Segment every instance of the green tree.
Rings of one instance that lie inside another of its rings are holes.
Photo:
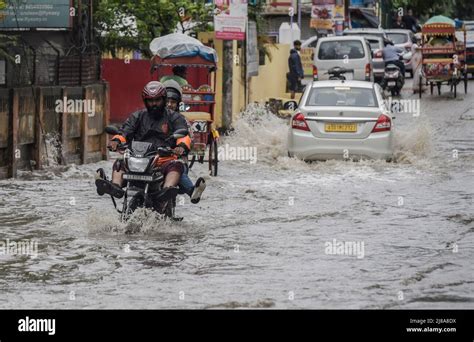
[[[95,3],[94,13],[96,34],[99,39],[102,50],[111,52],[114,57],[118,49],[137,50],[151,58],[148,47],[153,38],[172,33],[177,27],[181,33],[209,31],[213,29],[214,4],[206,4],[206,0],[157,0],[153,1],[147,0],[100,0]],[[258,1],[253,5],[248,6],[249,19],[256,22],[258,33],[262,32],[264,20],[261,14],[265,5],[265,1]],[[258,34],[258,41],[259,52],[271,57],[268,47],[269,39],[264,35]],[[193,26],[188,26],[191,21]]]
[[[205,0],[192,1],[188,0],[161,0],[157,1],[143,0],[102,0],[96,3],[95,14],[97,36],[103,50],[110,51],[114,56],[118,49],[122,48],[141,51],[146,56],[150,57],[149,44],[154,38],[174,32],[178,26],[181,32],[196,32],[212,30],[213,10],[213,5],[206,5]],[[192,27],[188,26],[189,21],[193,23]]]
[[[0,60],[13,60],[13,58],[8,51],[9,47],[13,46],[16,40],[14,36],[8,35],[1,33],[0,34]],[[4,0],[0,0],[0,11],[4,10],[6,7],[6,3]],[[0,12],[0,16],[4,15]]]

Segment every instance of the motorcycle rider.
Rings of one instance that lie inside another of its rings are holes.
[[[399,48],[400,47],[395,47],[392,41],[388,39],[384,39],[384,45],[385,45],[382,51],[384,61],[386,66],[389,64],[393,64],[399,67],[401,72],[401,74],[404,78],[405,74],[405,67],[404,63],[400,59],[400,54],[404,52],[403,49]]]
[[[191,202],[195,204],[199,202],[202,194],[206,187],[205,180],[200,176],[194,185],[188,175],[189,168],[186,162],[185,164],[185,169],[180,179],[179,184],[180,192],[188,194],[191,198]],[[182,90],[179,84],[175,81],[170,79],[164,82],[163,83],[167,91],[167,107],[183,116],[183,118],[187,121],[185,117],[180,112],[180,107],[182,99]],[[188,127],[189,133],[192,139],[192,131],[188,122]]]
[[[166,107],[167,95],[166,89],[161,82],[152,81],[146,84],[142,92],[142,98],[146,108],[132,113],[122,126],[120,130],[120,134],[112,137],[109,146],[109,150],[116,151],[119,144],[133,141],[134,140],[152,143],[156,147],[173,147],[176,154],[168,157],[160,157],[158,161],[158,165],[165,178],[162,192],[159,196],[161,199],[174,197],[178,192],[177,184],[178,185],[180,178],[184,171],[184,165],[182,161],[178,159],[177,155],[181,156],[190,150],[191,142],[189,135],[182,138],[169,140],[169,137],[178,129],[188,129],[186,121],[182,115]],[[102,195],[106,193],[118,198],[123,197],[124,193],[122,186],[125,169],[123,160],[117,159],[113,165],[112,182],[102,178],[96,179],[97,194]]]

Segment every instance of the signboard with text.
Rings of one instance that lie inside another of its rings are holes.
[[[336,0],[313,0],[311,15],[310,27],[316,29],[333,30],[334,21],[333,21],[335,14],[336,4],[335,6]]]
[[[28,28],[72,28],[72,18],[70,10],[72,6],[72,0],[25,0],[23,1],[10,1],[6,3],[6,8],[0,10],[0,29],[12,29],[19,28],[23,29]]]
[[[302,65],[304,72],[304,76],[313,76],[313,59],[314,49],[312,48],[302,48],[300,52],[300,56]]]
[[[247,56],[247,77],[258,76],[259,60],[259,53],[257,43],[257,29],[255,21],[249,21],[248,25],[247,50],[246,48]]]
[[[214,25],[215,35],[216,39],[229,40],[245,40],[247,19],[247,0],[215,0]]]

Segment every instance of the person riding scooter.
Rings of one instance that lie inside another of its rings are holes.
[[[189,168],[186,162],[184,171],[181,177],[179,183],[180,192],[188,194],[191,198],[191,202],[195,204],[199,202],[202,194],[206,187],[205,180],[200,176],[194,185],[188,175]],[[182,99],[182,90],[180,86],[176,81],[172,80],[168,80],[162,83],[166,87],[167,93],[167,107],[171,110],[178,112],[186,121],[186,118],[180,112],[180,106]],[[192,138],[192,132],[190,128],[188,122],[189,133]]]
[[[178,194],[178,184],[185,168],[183,162],[177,158],[183,155],[190,151],[191,141],[189,135],[183,137],[176,140],[171,139],[174,131],[181,130],[189,131],[186,121],[182,115],[166,107],[167,97],[167,92],[162,83],[156,81],[152,81],[146,84],[142,92],[142,98],[146,108],[132,113],[119,130],[120,134],[113,136],[108,147],[112,151],[117,151],[119,144],[129,143],[134,140],[152,143],[156,148],[161,147],[169,147],[174,149],[174,155],[167,157],[160,157],[158,161],[158,166],[165,178],[162,192],[159,196],[159,199],[170,198]],[[123,197],[124,193],[122,186],[125,169],[124,161],[118,158],[113,165],[112,182],[102,178],[96,179],[97,194],[102,195],[106,193],[118,198]]]
[[[405,74],[405,67],[404,63],[400,59],[400,54],[404,52],[403,49],[399,48],[400,47],[395,47],[392,41],[388,39],[384,39],[384,45],[385,45],[382,51],[384,61],[386,66],[389,64],[393,64],[399,67],[402,75],[404,78]]]

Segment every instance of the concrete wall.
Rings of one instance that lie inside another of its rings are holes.
[[[45,140],[48,135],[57,137],[57,142],[61,144],[55,147],[60,160],[54,161],[61,164],[95,162],[107,158],[105,126],[109,120],[109,92],[107,82],[80,87],[27,87],[7,89],[0,89],[0,178],[16,177],[17,170],[40,169],[50,161],[52,156],[48,155],[45,144]],[[95,115],[89,115],[84,112],[70,112],[66,109],[59,112],[56,101],[65,97],[69,100],[93,100],[95,104]]]
[[[250,84],[250,97],[249,95],[250,102],[261,102],[270,97],[290,97],[286,92],[286,74],[288,71],[288,61],[290,46],[286,44],[277,44],[276,47],[271,47],[272,62],[266,56],[265,65],[259,67],[259,76],[251,77]]]

